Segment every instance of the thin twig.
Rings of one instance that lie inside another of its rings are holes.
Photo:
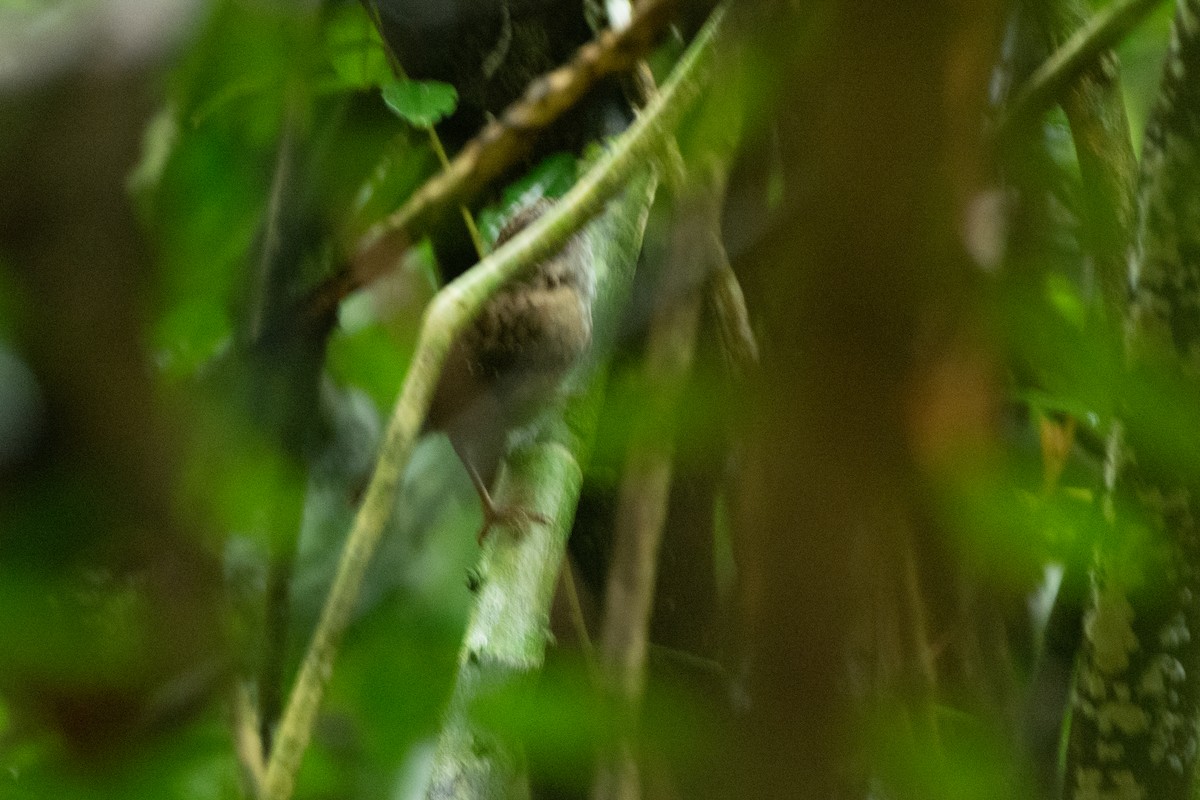
[[[239,682],[233,691],[231,719],[236,756],[250,790],[250,797],[260,797],[264,782],[266,770],[263,741],[260,736],[260,719],[247,687],[244,683]]]
[[[602,207],[605,202],[625,186],[631,174],[650,159],[709,81],[724,10],[719,7],[680,61],[661,95],[565,197],[532,225],[439,292],[426,311],[414,357],[387,428],[365,497],[347,540],[331,589],[285,710],[268,767],[264,795],[267,800],[287,800],[293,793],[295,776],[307,747],[341,638],[349,622],[369,562],[394,505],[396,493],[454,337],[467,326],[497,289],[551,254]]]
[[[1079,199],[1085,245],[1094,258],[1101,301],[1093,309],[1114,328],[1124,315],[1128,282],[1128,253],[1134,225],[1134,195],[1137,178],[1137,160],[1133,147],[1115,54],[1106,49],[1098,53],[1091,67],[1080,72],[1062,94],[1061,103],[1069,122],[1085,189]],[[1071,40],[1088,27],[1091,10],[1087,0],[1052,0],[1036,7],[1051,43]]]
[[[1043,63],[1016,95],[997,125],[997,138],[1002,140],[1010,136],[1017,127],[1054,104],[1066,87],[1104,51],[1114,46],[1163,0],[1117,0],[1101,10],[1079,29]]]
[[[714,230],[711,237],[710,247],[714,260],[714,271],[709,281],[707,298],[713,313],[721,341],[722,351],[726,354],[731,371],[738,378],[744,379],[754,374],[757,370],[759,359],[758,343],[750,321],[743,291],[730,263],[719,233]]]
[[[309,314],[315,317],[348,294],[379,277],[396,262],[396,255],[403,252],[453,204],[465,202],[516,162],[531,141],[532,134],[548,126],[578,102],[595,83],[605,77],[631,68],[653,45],[670,20],[679,0],[654,0],[641,7],[630,25],[618,32],[604,30],[597,39],[580,48],[571,62],[533,81],[523,95],[465,145],[445,169],[429,179],[399,210],[375,225],[347,247],[349,265],[311,293]]]
[[[652,431],[644,431],[627,459],[619,497],[613,563],[609,578],[601,640],[601,653],[607,685],[634,720],[644,686],[649,624],[657,576],[658,552],[666,519],[672,477],[674,449],[672,439],[654,441],[663,434],[655,424]],[[648,414],[647,422],[661,423],[677,406],[681,387],[691,365],[702,300],[698,290],[676,300],[653,323],[645,368],[655,381],[665,384],[657,394],[663,414]],[[599,769],[593,795],[594,800],[632,800],[639,797],[638,773],[631,740],[622,741],[614,758]]]
[[[710,228],[706,234],[708,239],[706,256],[712,273],[707,279],[706,298],[713,315],[721,342],[721,347],[732,373],[736,378],[745,379],[756,373],[759,360],[758,343],[751,325],[743,291],[730,262],[721,235],[720,206],[714,205],[711,210]],[[724,198],[726,190],[727,171],[722,163],[708,164],[708,178],[714,198]]]
[[[723,350],[735,377],[744,378],[756,371],[759,356],[757,341],[750,323],[742,289],[729,261],[721,236],[719,213],[714,213],[710,231],[706,232],[713,275],[708,278],[707,299],[717,325]],[[661,158],[663,163],[664,182],[671,194],[677,196],[683,190],[689,171],[675,137],[668,137],[664,142]],[[654,98],[659,91],[648,64],[641,60],[634,71],[635,84],[644,103]],[[709,164],[707,180],[712,181],[711,191],[717,198],[725,195],[725,168],[719,164]],[[740,121],[724,120],[730,128],[740,129]],[[729,138],[735,141],[738,137],[735,132]]]
[[[478,228],[468,207],[464,204],[459,204],[459,210],[478,258],[483,259],[486,255],[486,248]],[[450,169],[450,161],[438,135],[434,127],[430,125],[425,128],[429,136],[431,144],[443,170]]]
[[[642,697],[649,637],[648,632],[658,571],[658,554],[667,515],[673,473],[674,437],[670,432],[694,358],[707,266],[696,254],[705,252],[707,243],[696,231],[709,229],[716,215],[705,211],[718,207],[714,187],[706,184],[682,191],[668,265],[662,278],[669,284],[659,287],[659,308],[651,324],[644,367],[645,385],[649,388],[646,409],[637,418],[618,496],[613,562],[608,579],[600,644],[606,685],[633,723]],[[627,736],[597,771],[593,800],[635,800],[641,795],[633,741]]]
[[[566,555],[561,572],[564,591],[572,626],[576,633],[585,668],[592,686],[599,687],[599,671],[596,653],[587,625],[569,557]]]

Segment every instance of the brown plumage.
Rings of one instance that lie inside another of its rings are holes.
[[[484,518],[480,541],[496,521],[545,521],[522,510],[496,507],[488,491],[513,432],[532,423],[559,389],[565,377],[591,344],[594,279],[586,246],[578,233],[556,254],[543,262],[529,275],[508,285],[486,304],[476,321],[454,342],[433,399],[427,427],[445,431],[467,469],[483,504]],[[518,212],[498,235],[497,247],[520,232],[550,207],[549,201],[541,200]]]

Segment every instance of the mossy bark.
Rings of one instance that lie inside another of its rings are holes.
[[[522,508],[551,520],[550,524],[505,525],[494,527],[488,538],[477,575],[477,594],[461,649],[458,677],[437,747],[427,798],[515,798],[528,796],[520,749],[490,733],[471,718],[472,705],[497,689],[536,673],[540,669],[549,640],[549,612],[582,484],[582,476],[593,441],[606,371],[605,357],[617,311],[625,305],[639,252],[646,216],[657,183],[652,173],[635,180],[618,203],[588,229],[588,242],[598,274],[598,351],[585,371],[590,390],[569,402],[538,441],[515,450],[507,459],[497,492],[501,505]]]
[[[1197,605],[1200,542],[1197,538],[1197,478],[1186,475],[1149,446],[1150,407],[1137,407],[1128,416],[1126,442],[1114,441],[1111,539],[1100,543],[1091,607],[1084,620],[1085,638],[1073,706],[1065,795],[1071,799],[1189,797],[1193,789],[1199,739],[1196,720],[1200,707],[1200,609]],[[1134,389],[1148,375],[1193,384],[1200,370],[1200,206],[1195,199],[1200,188],[1200,1],[1179,3],[1158,100],[1147,130],[1138,192],[1135,243],[1130,261],[1132,290],[1127,330]]]

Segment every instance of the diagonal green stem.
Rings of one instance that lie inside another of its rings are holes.
[[[498,289],[559,248],[570,235],[601,210],[605,202],[623,188],[638,168],[644,168],[698,97],[711,76],[723,13],[719,7],[684,55],[661,94],[611,149],[558,204],[531,226],[438,293],[426,311],[414,359],[388,425],[373,475],[345,546],[330,592],[287,704],[267,770],[263,796],[267,800],[286,800],[293,795],[295,777],[307,747],[340,642],[349,621],[368,565],[392,509],[399,486],[452,342]]]

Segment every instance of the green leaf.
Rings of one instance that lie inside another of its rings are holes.
[[[393,79],[393,73],[388,63],[385,47],[373,25],[360,5],[347,5],[336,9],[326,24],[324,34],[326,56],[335,76],[328,88],[339,90],[349,89],[360,90],[382,85]]]
[[[556,199],[562,196],[574,185],[578,172],[577,161],[572,153],[558,152],[549,155],[537,164],[527,173],[504,188],[500,201],[481,210],[476,219],[487,243],[494,243],[503,224],[516,209],[540,197]]]
[[[382,95],[385,102],[392,111],[415,127],[422,128],[430,127],[455,111],[458,97],[455,88],[451,85],[435,81],[392,80],[382,86]]]

